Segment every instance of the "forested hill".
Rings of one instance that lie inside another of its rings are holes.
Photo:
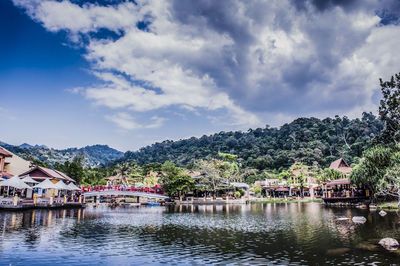
[[[180,165],[188,165],[196,159],[204,158],[217,157],[218,152],[226,152],[238,155],[244,167],[262,169],[280,169],[288,167],[296,161],[300,161],[308,165],[318,164],[322,167],[326,167],[334,160],[342,156],[350,164],[362,156],[362,152],[370,146],[373,139],[383,128],[383,123],[371,113],[363,113],[362,119],[351,119],[344,117],[327,118],[322,120],[315,118],[299,118],[288,124],[284,125],[280,128],[264,128],[250,129],[246,132],[221,132],[213,135],[174,141],[165,141],[142,148],[135,152],[126,152],[124,156],[113,163],[129,161],[135,161],[142,165],[152,162],[158,162],[173,161]]]

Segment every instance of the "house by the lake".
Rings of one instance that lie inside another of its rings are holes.
[[[339,159],[334,161],[331,163],[329,168],[340,172],[346,175],[349,175],[351,173],[352,169],[345,161],[343,158],[339,158]]]
[[[23,176],[29,175],[32,179],[33,179],[39,182],[44,181],[42,180],[48,179],[60,181],[60,180],[66,183],[70,183],[71,182],[75,183],[76,181],[68,176],[64,173],[60,171],[43,167],[39,166],[37,166],[27,171],[20,174],[18,175]]]

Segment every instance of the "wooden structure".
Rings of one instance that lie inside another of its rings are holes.
[[[350,184],[349,178],[344,178],[342,179],[334,180],[330,182],[323,184],[323,199],[325,203],[334,203],[338,202],[349,203],[355,203],[364,201],[370,199],[371,194],[369,189],[364,187],[357,187]]]
[[[11,153],[0,147],[0,177],[5,177],[9,178],[13,176],[12,174],[6,173],[5,168],[5,162],[6,158],[14,156]]]
[[[334,161],[331,163],[329,168],[333,169],[334,170],[338,171],[346,175],[350,174],[352,170],[352,168],[347,164],[343,158],[339,158],[339,159]]]
[[[43,167],[39,166],[37,166],[21,174],[20,175],[20,176],[24,176],[28,175],[33,179],[40,182],[46,179],[50,179],[61,180],[68,183],[73,182],[71,183],[75,183],[77,182],[73,179],[69,177],[64,173],[60,171]]]

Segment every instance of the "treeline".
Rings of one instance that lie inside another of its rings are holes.
[[[384,126],[383,122],[375,117],[372,113],[363,113],[361,118],[351,119],[344,117],[327,118],[322,120],[317,118],[299,118],[288,124],[284,124],[280,129],[267,126],[264,128],[250,129],[246,132],[221,132],[213,135],[174,141],[168,140],[145,147],[135,152],[126,152],[124,156],[108,165],[112,166],[124,162],[136,161],[140,166],[153,162],[162,162],[171,161],[181,166],[191,167],[196,160],[216,158],[219,152],[231,153],[237,155],[242,167],[260,170],[272,170],[278,172],[288,168],[296,162],[300,162],[306,165],[317,166],[323,168],[328,167],[331,162],[342,156],[349,163],[357,163],[365,150],[371,147],[373,138],[380,134]]]

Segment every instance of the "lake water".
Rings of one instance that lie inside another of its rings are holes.
[[[400,251],[390,252],[376,245],[382,237],[393,237],[400,241],[400,213],[392,212],[384,217],[379,216],[377,212],[370,212],[366,210],[323,207],[320,203],[289,203],[291,204],[192,206],[121,208],[111,209],[106,207],[62,210],[33,210],[21,212],[0,212],[0,264],[5,265],[13,264],[46,265],[71,263],[77,265],[87,264],[132,265],[156,265],[160,264],[175,265],[220,264],[280,264],[305,265],[326,264],[337,265],[363,263],[400,264]],[[366,216],[367,220],[366,224],[354,224],[350,219],[356,215]],[[339,218],[350,218],[345,220]]]

